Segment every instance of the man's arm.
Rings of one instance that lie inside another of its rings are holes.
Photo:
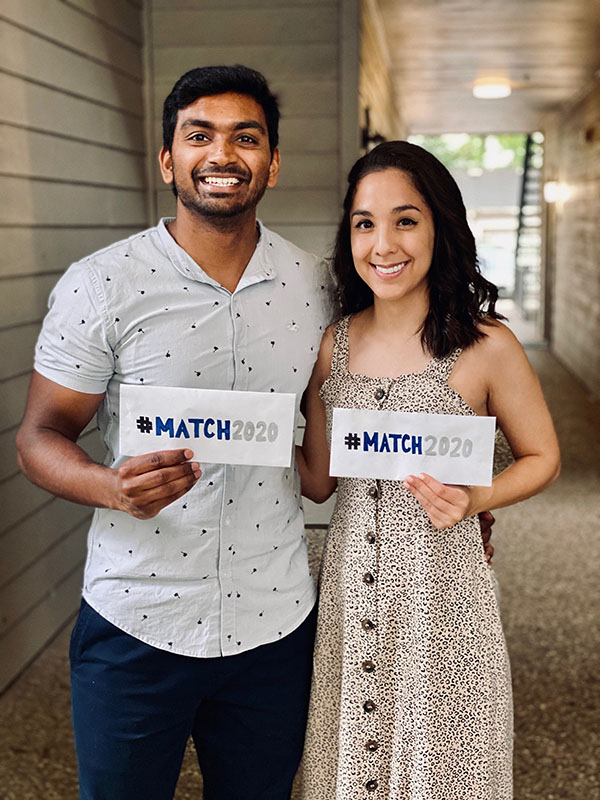
[[[188,460],[194,456],[191,450],[163,451],[137,456],[128,460],[116,470],[94,462],[77,443],[79,435],[93,417],[103,399],[104,394],[87,394],[68,389],[34,372],[30,386],[24,418],[17,435],[18,464],[22,471],[33,483],[62,498],[85,505],[121,510],[139,519],[153,518],[158,512],[190,490],[201,475],[199,464]]]

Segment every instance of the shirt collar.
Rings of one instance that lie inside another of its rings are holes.
[[[242,275],[234,293],[239,291],[248,286],[266,280],[271,280],[277,276],[274,252],[275,248],[271,233],[258,219],[257,221],[259,237],[255,250]],[[178,271],[188,278],[222,288],[218,281],[209,276],[173,238],[166,227],[169,222],[173,221],[174,217],[165,217],[160,220],[157,226],[159,236],[166,250],[167,256]]]

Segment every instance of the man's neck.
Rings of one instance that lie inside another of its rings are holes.
[[[235,290],[243,273],[255,250],[258,239],[257,225],[254,210],[230,219],[213,219],[191,214],[186,210],[182,211],[178,204],[177,217],[167,225],[168,231],[175,240],[202,269],[210,277],[217,281],[231,293]]]

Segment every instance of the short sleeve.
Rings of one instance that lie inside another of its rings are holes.
[[[34,368],[41,375],[67,388],[90,394],[102,394],[114,372],[114,356],[108,341],[102,298],[90,266],[86,261],[73,264],[61,278],[50,295],[48,313],[45,318],[36,346]]]

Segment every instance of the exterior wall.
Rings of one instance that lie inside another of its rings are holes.
[[[392,85],[391,68],[381,17],[376,0],[361,0],[360,16],[361,24],[359,58],[359,88],[360,126],[364,127],[366,120],[365,110],[369,108],[370,124],[370,133],[376,132],[389,140],[402,138],[407,134],[398,111],[395,92]]]
[[[268,191],[259,208],[259,215],[263,222],[302,247],[317,253],[325,252],[332,241],[339,212],[339,189],[342,145],[341,102],[343,87],[341,74],[343,16],[348,3],[343,0],[264,0],[257,4],[246,0],[152,0],[150,22],[153,75],[151,153],[152,163],[161,145],[160,121],[163,101],[178,77],[193,67],[212,64],[242,63],[263,72],[280,100],[282,119],[280,127],[281,173],[278,187]],[[152,166],[157,216],[173,214],[174,199],[170,190],[162,184],[157,167]]]
[[[595,396],[600,396],[600,230],[597,223],[600,213],[600,80],[596,80],[590,91],[572,107],[563,112],[555,128],[547,132],[547,178],[556,178],[570,187],[571,195],[567,201],[556,204],[550,212],[552,219],[548,229],[555,238],[549,249],[554,255],[552,302],[553,309],[551,342],[554,352]]]
[[[0,251],[0,453],[0,504],[3,512],[0,527],[0,690],[5,687],[72,615],[79,601],[89,509],[62,502],[30,484],[17,470],[13,438],[22,414],[36,337],[46,309],[48,293],[68,263],[147,224],[144,128],[141,0],[4,0],[0,28],[0,130],[0,225],[4,242]],[[97,450],[93,431],[83,436]]]

